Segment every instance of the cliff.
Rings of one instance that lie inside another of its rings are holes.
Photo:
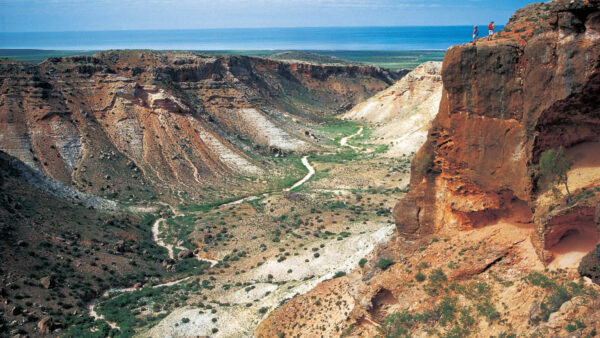
[[[344,119],[367,122],[374,125],[373,136],[377,140],[373,143],[390,145],[387,156],[398,157],[418,151],[425,141],[432,121],[438,112],[442,93],[441,62],[426,62],[409,73],[393,85],[364,102],[359,104],[341,117]]]
[[[498,33],[494,40],[456,46],[449,49],[443,63],[442,74],[444,88],[439,113],[432,126],[427,141],[413,161],[410,194],[395,207],[394,214],[398,230],[402,235],[417,236],[448,230],[461,230],[481,227],[518,212],[520,220],[536,220],[536,233],[533,239],[539,254],[546,262],[552,258],[545,251],[557,243],[551,238],[560,238],[570,227],[564,227],[557,233],[551,230],[555,217],[546,215],[551,202],[538,200],[545,192],[537,183],[537,174],[534,168],[542,152],[561,146],[571,150],[575,145],[590,144],[579,159],[599,150],[600,122],[599,96],[600,84],[600,14],[597,1],[554,1],[549,3],[530,5],[518,11],[511,19],[503,32]],[[582,222],[593,228],[593,201],[587,200]],[[600,173],[597,168],[589,181],[575,187],[580,191],[593,186]],[[568,214],[576,207],[568,206],[561,214]]]
[[[179,190],[198,197],[203,187],[221,184],[225,177],[260,177],[274,166],[255,155],[271,157],[270,153],[306,152],[322,148],[315,138],[306,135],[303,131],[317,125],[323,117],[344,110],[394,82],[401,74],[373,67],[359,66],[335,66],[285,63],[264,59],[236,56],[206,56],[190,53],[138,51],[110,51],[91,56],[80,56],[49,59],[37,65],[4,61],[0,62],[0,149],[16,157],[48,177],[79,190],[111,198],[131,200],[144,200],[156,198],[158,194],[176,194]]]

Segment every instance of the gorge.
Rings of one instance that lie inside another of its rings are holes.
[[[494,37],[451,47],[442,62],[426,62],[412,70],[395,71],[290,51],[275,58],[168,51],[103,51],[94,55],[51,58],[37,64],[0,60],[0,275],[0,336],[268,337],[426,337],[595,336],[600,328],[600,103],[600,0],[556,0],[520,8]],[[543,185],[538,164],[545,151],[563,148],[571,165],[567,173],[571,200],[564,184]]]

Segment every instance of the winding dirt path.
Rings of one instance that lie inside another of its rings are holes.
[[[304,156],[302,159],[302,163],[309,171],[302,179],[298,181],[290,187],[283,190],[286,191],[290,191],[302,185],[308,181],[315,173],[316,172],[315,170],[308,161],[308,156]]]
[[[96,312],[95,309],[94,300],[87,305],[88,312],[90,317],[94,318],[94,320],[103,320],[112,328],[116,329],[120,329],[117,323],[106,320],[104,316]],[[109,296],[110,294],[132,292],[139,289],[132,287],[130,288],[116,288],[110,289],[104,292],[102,296]],[[153,286],[152,288],[166,287],[176,285],[192,278],[192,275],[184,278],[170,282],[165,283]]]
[[[164,222],[167,220],[164,218],[159,218],[153,223],[152,228],[152,238],[155,243],[159,246],[164,247],[168,252],[169,258],[174,259],[174,255],[173,246],[174,245],[165,243],[160,237],[160,231],[159,229],[160,223]]]
[[[308,154],[302,158],[301,162],[308,170],[308,172],[303,178],[296,182],[291,186],[282,190],[256,195],[249,196],[230,202],[220,205],[221,206],[227,206],[240,204],[244,202],[250,201],[265,197],[280,192],[287,192],[292,190],[302,185],[308,181],[316,172],[314,168],[308,161]]]
[[[104,318],[104,316],[97,313],[94,308],[94,304],[92,303],[91,302],[88,306],[88,310],[90,318],[91,317],[95,319],[93,320],[104,320],[111,328],[120,330],[120,328],[116,323],[112,322],[109,321]]]
[[[360,126],[359,130],[355,133],[351,135],[344,137],[340,140],[340,145],[344,147],[350,147],[351,149],[358,150],[362,150],[362,148],[351,145],[347,143],[349,139],[353,138],[359,135],[363,132],[364,128],[363,126]]]

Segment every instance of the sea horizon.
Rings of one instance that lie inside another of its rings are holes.
[[[0,49],[102,50],[115,49],[191,50],[217,51],[228,50],[309,50],[340,51],[382,51],[427,50],[443,51],[452,46],[470,41],[473,26],[374,26],[370,27],[294,27],[272,28],[228,28],[157,30],[72,31],[38,32],[0,32]]]

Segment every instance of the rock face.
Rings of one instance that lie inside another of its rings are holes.
[[[391,144],[388,154],[392,156],[401,156],[418,150],[425,141],[432,121],[438,113],[442,92],[441,62],[426,62],[415,69],[389,88],[377,94],[365,102],[358,105],[343,116],[344,119],[369,122],[377,126],[372,135],[377,138],[376,143],[383,144]]]
[[[546,247],[547,236],[550,232],[551,220],[543,221],[542,206],[534,201],[540,192],[534,167],[543,151],[561,146],[567,148],[586,142],[597,142],[600,132],[600,1],[574,1],[560,0],[547,3],[530,5],[516,12],[506,27],[494,40],[456,46],[449,49],[443,63],[442,76],[444,88],[439,112],[429,133],[427,141],[413,161],[410,192],[393,210],[399,233],[408,236],[417,236],[434,233],[443,229],[466,229],[483,226],[519,210],[526,215],[528,209],[533,209],[537,226],[534,241],[541,257]]]
[[[579,264],[578,271],[581,276],[586,276],[590,278],[596,284],[600,285],[600,244],[599,244],[581,260],[581,263]],[[600,203],[598,203],[596,207],[595,223],[598,229],[600,229]]]
[[[237,56],[223,57],[181,53],[129,51],[110,51],[95,55],[49,59],[37,65],[5,61],[0,62],[0,149],[54,180],[81,191],[111,197],[121,194],[145,195],[184,189],[192,195],[196,188],[232,175],[260,177],[267,169],[262,162],[250,157],[247,153],[263,148],[276,148],[286,152],[302,152],[320,148],[316,141],[300,132],[300,119],[303,127],[314,122],[322,115],[336,113],[358,102],[393,83],[401,74],[373,67],[359,66],[326,66],[284,63],[270,60]]]

